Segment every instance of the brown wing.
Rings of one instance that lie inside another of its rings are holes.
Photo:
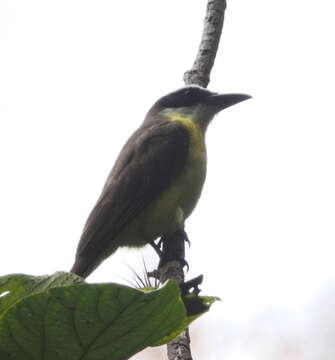
[[[114,167],[106,182],[103,192],[88,218],[78,246],[76,263],[71,271],[78,273],[75,269],[91,268],[90,273],[102,261],[101,256],[105,251],[113,246],[113,240],[125,226],[129,224],[144,208],[160,195],[181,172],[187,160],[189,145],[189,134],[187,130],[182,124],[174,122],[163,122],[144,128],[139,128],[128,141],[122,150]],[[80,270],[82,274],[87,270]]]

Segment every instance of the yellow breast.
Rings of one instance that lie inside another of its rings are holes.
[[[185,167],[169,187],[162,192],[157,199],[146,208],[135,220],[124,235],[128,239],[135,237],[139,240],[135,244],[146,243],[164,234],[169,234],[174,232],[182,227],[186,218],[191,214],[196,205],[202,190],[206,175],[206,150],[203,131],[190,118],[177,115],[170,117],[170,121],[177,121],[183,124],[188,130],[190,135],[189,152]],[[127,245],[130,245],[128,240]]]
[[[197,123],[195,122],[189,117],[178,114],[170,114],[170,120],[179,122],[188,129],[190,135],[189,154],[186,166],[182,173],[173,186],[178,193],[179,203],[184,213],[185,219],[189,216],[193,210],[201,194],[206,175],[206,165],[207,159],[204,133]]]
[[[202,158],[206,159],[206,148],[205,144],[204,133],[197,123],[193,121],[190,117],[184,116],[176,113],[169,114],[170,121],[174,121],[180,123],[188,129],[190,136],[190,156],[197,158]]]

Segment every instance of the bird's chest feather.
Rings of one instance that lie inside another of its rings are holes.
[[[183,169],[173,182],[156,201],[152,213],[154,219],[154,223],[163,224],[167,232],[174,231],[182,225],[187,217],[191,214],[196,205],[202,190],[206,175],[206,149],[204,139],[204,135],[200,128],[188,118],[178,118],[173,121],[180,121],[188,129],[190,136],[189,148],[187,160]]]
[[[181,122],[186,128],[187,126],[190,135],[190,139],[188,159],[186,163],[184,171],[182,172],[173,185],[178,193],[178,202],[187,218],[193,210],[201,194],[206,175],[206,166],[207,160],[206,149],[203,132],[201,130],[197,125],[187,118],[182,118]]]
[[[132,222],[132,226],[129,226],[120,239],[120,243],[126,243],[130,246],[129,239],[135,238],[138,240],[133,244],[138,246],[165,234],[170,234],[183,227],[185,220],[193,211],[201,194],[206,175],[206,150],[203,132],[189,119],[182,119],[181,122],[187,128],[189,135],[189,148],[186,162],[183,168],[168,187],[163,190],[151,204]]]

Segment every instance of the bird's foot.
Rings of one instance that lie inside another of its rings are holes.
[[[185,242],[190,243],[189,239],[184,229],[182,229],[175,232],[175,234],[162,236],[157,244],[154,244],[160,249],[159,257],[160,255],[160,260],[159,267],[164,266],[167,262],[176,261],[180,263],[183,268],[186,266],[188,272],[189,266],[185,258]]]
[[[187,234],[185,230],[183,229],[181,230],[180,231],[181,236],[183,236],[184,242],[186,242],[187,243],[189,248],[190,248],[191,244],[191,243]]]
[[[159,267],[163,266],[166,263],[170,261],[179,261],[184,269],[185,266],[186,268],[187,273],[189,269],[189,265],[188,263],[184,258],[183,256],[176,257],[175,255],[170,252],[164,251],[164,243],[167,239],[165,237],[161,237],[157,243],[154,241],[150,242],[150,244],[160,258]],[[189,245],[189,242],[188,237],[187,240],[183,240],[186,241]],[[185,233],[186,237],[187,237],[187,234]]]

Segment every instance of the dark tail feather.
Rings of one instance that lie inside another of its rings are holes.
[[[116,244],[115,246],[110,248],[108,252],[108,256],[104,256],[102,255],[98,252],[93,252],[82,254],[78,251],[76,257],[75,262],[70,271],[70,272],[75,274],[81,277],[85,278],[89,276],[103,261],[117,250],[118,246]]]
[[[93,264],[86,259],[78,257],[76,260],[70,271],[70,272],[75,274],[83,278],[85,278],[87,277],[98,267],[99,263],[97,264],[95,263]]]

